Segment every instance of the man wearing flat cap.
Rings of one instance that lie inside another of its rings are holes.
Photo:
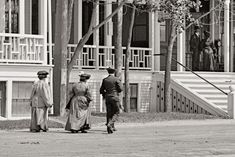
[[[50,88],[46,80],[48,73],[47,71],[39,71],[37,74],[39,79],[38,81],[34,83],[33,88],[31,94],[30,100],[31,112],[31,116],[30,131],[33,132],[40,132],[40,130],[44,131],[45,133],[48,129],[48,110],[51,106],[52,107],[53,102],[51,93]]]
[[[100,94],[102,94],[105,99],[106,105],[107,114],[106,115],[107,121],[106,126],[107,124],[107,132],[110,134],[114,132],[112,131],[116,131],[116,128],[114,126],[114,124],[117,119],[119,115],[120,107],[119,93],[121,93],[123,89],[122,84],[120,79],[114,76],[116,70],[110,67],[106,69],[108,70],[109,76],[103,79],[102,84],[100,90]]]

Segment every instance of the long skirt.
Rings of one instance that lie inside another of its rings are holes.
[[[68,118],[65,128],[65,130],[70,131],[81,131],[90,129],[90,114],[91,116],[90,110],[89,108],[85,109],[81,109],[81,108],[77,110],[74,110],[76,111],[70,109],[68,116]]]
[[[40,108],[36,107],[32,107],[31,110],[31,116],[30,131],[33,132],[40,132],[40,130],[47,131],[48,129],[48,108],[44,107]]]

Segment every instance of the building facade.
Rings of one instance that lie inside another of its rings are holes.
[[[53,63],[54,48],[56,0],[0,0],[0,15],[1,19],[0,26],[0,117],[9,119],[29,117],[30,113],[29,98],[32,84],[37,79],[36,72],[39,70],[46,70],[50,72],[49,82],[52,83]],[[159,12],[151,13],[144,12],[139,14],[137,12],[133,30],[133,36],[131,46],[130,72],[131,94],[131,111],[144,112],[155,111],[150,98],[154,96],[152,82],[152,76],[155,71],[163,71],[165,66],[165,60],[160,54],[167,52],[167,48],[169,32],[169,20],[160,23],[158,20],[159,16]],[[115,24],[114,20],[109,20],[105,25],[98,30],[90,37],[77,61],[72,72],[70,82],[72,83],[78,81],[78,72],[83,71],[93,74],[88,83],[91,87],[94,100],[91,106],[93,112],[104,112],[105,108],[103,104],[102,98],[99,93],[99,89],[102,79],[107,76],[105,69],[106,67],[114,65],[114,34]],[[233,5],[233,1],[225,0],[224,4],[220,6],[218,1],[210,0],[203,0],[203,8],[196,11],[192,11],[193,16],[198,17],[211,9],[209,8],[218,7],[201,20],[200,22],[202,26],[201,35],[204,30],[211,32],[212,40],[220,39],[222,41],[221,52],[221,61],[223,71],[233,71],[234,35],[233,28],[233,14],[229,14],[234,10]],[[91,17],[92,7],[92,3],[88,1],[78,0],[74,1],[71,35],[68,47],[68,60],[70,60],[78,42],[87,31]],[[179,62],[190,67],[192,61],[190,56],[188,42],[194,28],[190,28],[177,37],[177,41],[174,47],[173,56]],[[102,1],[97,9],[96,20],[97,24],[106,18],[116,7],[115,3],[110,3],[110,1]],[[124,5],[123,12],[123,26],[128,26],[130,22],[130,17],[131,9]],[[127,41],[127,29],[123,28],[123,50],[124,54]],[[174,62],[172,66],[172,70],[177,71],[184,71],[185,69]]]

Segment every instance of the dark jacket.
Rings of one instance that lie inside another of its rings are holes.
[[[191,37],[190,40],[190,51],[192,51],[194,53],[198,53],[198,55],[201,50],[201,40],[199,36],[194,33]]]
[[[100,94],[102,94],[104,96],[118,96],[118,93],[122,92],[123,89],[120,79],[117,79],[119,78],[112,76],[114,75],[109,75],[108,77],[104,78],[100,89]]]

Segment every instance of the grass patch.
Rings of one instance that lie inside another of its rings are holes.
[[[199,114],[178,113],[177,112],[165,113],[140,113],[134,112],[132,113],[121,113],[118,122],[121,123],[142,123],[149,122],[162,121],[181,120],[197,120],[214,119],[222,119],[222,117],[215,116],[211,115]],[[93,113],[92,115],[96,116],[97,117],[105,117],[105,113]]]
[[[196,120],[215,119],[222,119],[222,117],[215,116],[211,115],[197,114],[177,113],[176,112],[168,113],[139,113],[133,112],[135,113],[121,113],[119,118],[118,123],[143,123],[161,121],[182,120]],[[30,119],[26,119],[24,120],[14,120],[0,121],[0,129],[6,129],[4,130],[11,129],[22,129],[29,128],[30,124]],[[49,119],[49,128],[63,128],[67,120],[67,117],[60,117],[50,116]],[[101,123],[105,124],[106,122],[106,113],[92,113],[91,119],[92,125],[100,124]]]

